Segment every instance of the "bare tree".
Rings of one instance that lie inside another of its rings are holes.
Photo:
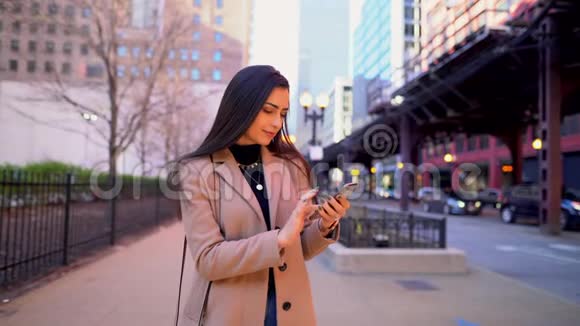
[[[89,25],[74,26],[62,15],[41,15],[35,16],[36,21],[45,21],[70,29],[84,37],[101,69],[102,79],[89,84],[86,80],[71,80],[55,69],[49,81],[34,84],[44,91],[50,100],[67,103],[71,109],[82,115],[87,114],[98,118],[100,123],[93,124],[95,132],[107,143],[109,177],[113,180],[117,173],[117,161],[120,155],[133,145],[140,130],[144,128],[152,117],[160,114],[153,112],[160,105],[153,102],[157,86],[164,79],[169,51],[178,45],[186,37],[190,37],[193,26],[190,18],[179,10],[178,1],[169,0],[163,2],[163,7],[158,9],[154,23],[146,26],[133,26],[131,19],[132,0],[60,0],[68,6],[72,6],[90,20]],[[105,104],[88,101],[80,88],[107,94]],[[142,49],[138,55],[125,53],[132,46]],[[20,2],[16,0],[10,0],[9,7],[19,6]],[[131,66],[131,70],[125,71],[119,67]],[[24,5],[32,6],[27,0]],[[22,8],[22,10],[30,10],[33,8]]]

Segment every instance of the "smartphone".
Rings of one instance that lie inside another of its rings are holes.
[[[342,186],[341,190],[336,194],[334,195],[335,199],[338,195],[344,196],[343,197],[347,198],[355,191],[358,186],[358,183],[354,182],[350,182],[352,183],[346,183],[346,184]]]

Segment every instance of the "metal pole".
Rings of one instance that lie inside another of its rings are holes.
[[[72,187],[72,175],[70,172],[66,174],[65,195],[65,213],[64,228],[63,251],[63,265],[68,265],[68,256],[69,240],[70,218],[71,189]]]

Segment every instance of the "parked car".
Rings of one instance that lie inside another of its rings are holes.
[[[478,194],[478,200],[481,201],[482,205],[485,206],[487,205],[495,208],[499,208],[501,204],[502,194],[501,190],[493,188],[485,188],[487,189],[482,189]]]
[[[443,193],[441,189],[432,187],[423,187],[419,189],[417,194],[417,198],[419,201],[430,200],[436,196],[441,196]]]
[[[503,222],[508,223],[514,223],[519,219],[533,219],[539,222],[539,208],[540,192],[538,184],[521,184],[509,188],[504,194],[500,209],[500,216]],[[580,191],[575,189],[568,188],[563,190],[562,199],[560,205],[560,225],[563,230],[577,227],[580,223]]]
[[[433,197],[426,196],[422,203],[424,212],[437,212],[449,215],[477,215],[481,214],[482,204],[479,200],[469,200],[460,198],[458,195],[452,192],[448,193],[441,192],[438,196],[431,196]]]

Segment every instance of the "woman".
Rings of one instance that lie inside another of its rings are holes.
[[[330,198],[321,206],[312,203],[318,191],[310,188],[310,176],[308,164],[292,144],[282,140],[287,139],[286,118],[289,105],[289,87],[287,79],[271,66],[249,66],[238,72],[226,88],[214,123],[208,136],[196,151],[180,159],[181,207],[182,218],[188,244],[195,266],[189,273],[193,278],[193,284],[180,321],[181,325],[265,325],[316,325],[315,316],[305,261],[317,255],[338,238],[338,221],[351,205],[346,198]]]

